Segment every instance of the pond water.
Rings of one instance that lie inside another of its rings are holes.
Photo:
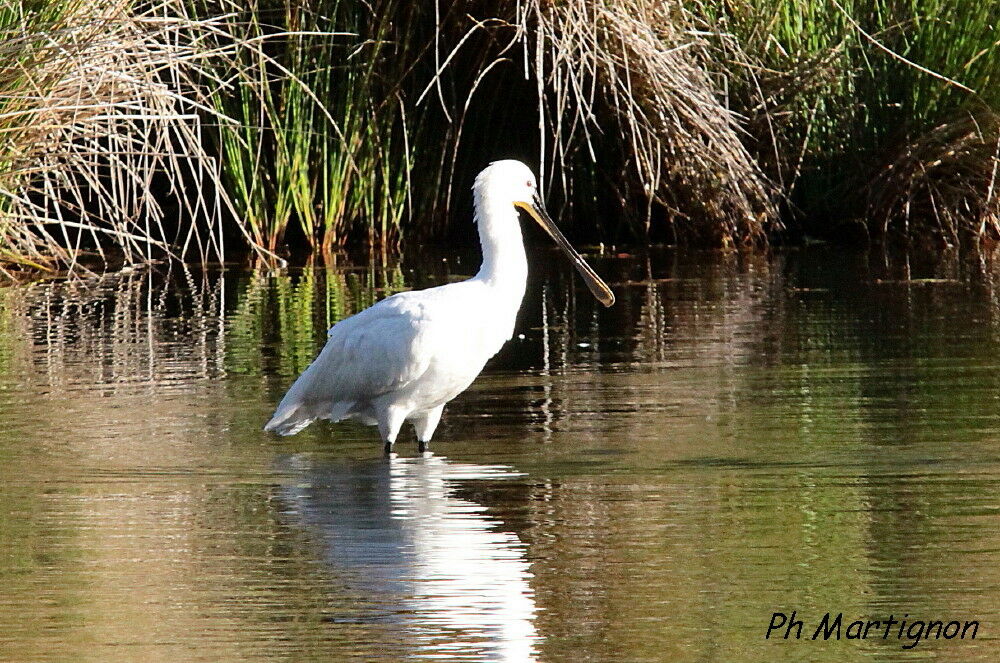
[[[395,290],[446,282],[474,272],[474,256],[418,256],[388,268],[311,267],[285,272],[159,268],[72,282],[42,282],[0,290],[0,661],[771,661],[995,661],[1000,615],[1000,272],[991,262],[947,257],[919,264],[903,258],[819,248],[768,255],[659,252],[592,259],[620,297],[614,309],[600,308],[553,252],[538,251],[515,337],[469,390],[449,405],[428,459],[417,456],[411,432],[398,444],[399,458],[384,460],[373,428],[320,423],[289,439],[260,432],[284,390],[316,354],[329,324]],[[890,619],[980,622],[975,637],[913,640],[875,627],[866,639],[846,639],[849,621]],[[773,613],[792,613],[804,623],[799,640],[766,635]],[[843,614],[842,640],[811,639],[825,613]]]

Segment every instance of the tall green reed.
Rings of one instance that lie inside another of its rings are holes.
[[[407,209],[410,169],[420,124],[407,117],[401,92],[413,63],[406,55],[412,39],[406,33],[409,17],[417,12],[410,3],[390,1],[369,4],[348,0],[321,0],[310,3],[262,0],[229,15],[230,33],[240,35],[229,71],[222,74],[229,84],[218,88],[212,98],[216,109],[238,123],[220,126],[220,154],[226,178],[255,241],[276,252],[290,229],[299,233],[310,247],[327,251],[343,243],[353,231],[390,243],[398,237],[400,224]],[[197,11],[208,13],[229,8],[201,4]]]
[[[992,194],[996,168],[997,124],[1000,96],[995,83],[1000,57],[994,26],[1000,3],[993,0],[977,3],[942,0],[808,3],[743,0],[736,2],[698,1],[697,8],[718,31],[720,49],[732,57],[716,61],[729,82],[735,105],[746,117],[762,166],[780,183],[807,230],[829,232],[827,225],[853,221],[877,238],[894,232],[912,239],[931,235],[954,244],[965,236],[997,231],[998,205]]]
[[[405,3],[400,0],[250,0],[168,0],[164,3],[0,0],[0,51],[11,56],[0,70],[0,262],[50,270],[112,245],[130,263],[165,256],[221,259],[227,239],[272,257],[299,246],[326,253],[352,239],[392,246],[405,231],[412,242],[448,231],[453,209],[468,209],[467,187],[476,171],[494,158],[522,158],[540,170],[554,210],[587,225],[592,240],[694,238],[724,244],[763,240],[779,228],[777,197],[808,231],[855,219],[873,234],[933,235],[955,244],[964,235],[1000,234],[1000,196],[995,194],[1000,134],[997,42],[992,26],[1000,1],[890,0],[805,3],[792,0],[652,0]]]

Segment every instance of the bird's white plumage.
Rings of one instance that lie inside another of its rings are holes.
[[[378,423],[394,409],[403,412],[403,419],[417,419],[440,407],[466,389],[513,332],[512,315],[497,315],[505,306],[484,310],[472,318],[466,313],[483,309],[483,303],[497,296],[489,286],[475,279],[421,291],[396,294],[332,327],[325,347],[319,356],[293,385],[279,406],[267,429],[286,434],[294,433],[315,419],[356,418],[367,424]]]
[[[518,161],[500,161],[490,165],[477,177],[474,192],[476,216],[483,252],[483,264],[479,273],[469,280],[419,291],[398,293],[333,326],[321,354],[290,388],[265,429],[286,435],[296,433],[316,419],[340,420],[352,417],[368,424],[377,424],[387,447],[393,443],[404,420],[414,422],[420,442],[429,442],[445,404],[466,389],[511,335],[525,289],[527,265],[515,202],[534,200],[536,180],[528,167]]]

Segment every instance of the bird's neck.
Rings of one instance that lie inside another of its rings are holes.
[[[486,199],[476,200],[476,221],[479,233],[483,256],[482,266],[476,278],[515,300],[518,307],[524,294],[527,276],[527,262],[517,210],[509,201],[495,202]]]

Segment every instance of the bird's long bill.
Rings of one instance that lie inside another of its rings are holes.
[[[554,223],[545,210],[537,195],[534,201],[530,203],[519,201],[514,204],[528,212],[551,237],[570,259],[592,293],[604,306],[609,307],[615,303],[615,296],[607,285],[586,262],[583,258],[571,245]]]

